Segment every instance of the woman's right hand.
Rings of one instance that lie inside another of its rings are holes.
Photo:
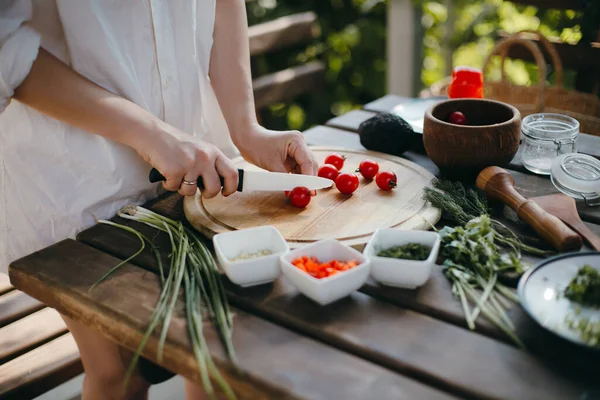
[[[160,172],[167,179],[162,183],[165,189],[171,191],[178,191],[181,195],[190,196],[196,193],[197,185],[183,183],[186,181],[195,183],[201,175],[204,186],[202,193],[203,198],[214,198],[220,191],[225,196],[232,194],[237,190],[238,182],[238,172],[232,161],[223,154],[216,146],[193,137],[170,126],[167,126],[147,135],[141,143],[133,146],[141,157]],[[224,177],[224,185],[221,189],[220,177]]]

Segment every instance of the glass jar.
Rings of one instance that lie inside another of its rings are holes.
[[[548,113],[541,113],[527,116],[522,120],[521,129],[523,135],[522,150],[522,162],[525,168],[534,173],[544,175],[550,175],[552,163],[555,158],[563,154],[576,153],[576,142],[579,131],[579,123],[577,120],[565,115]]]
[[[584,200],[588,206],[596,206],[600,205],[600,160],[588,155],[580,154],[567,154],[554,159],[551,169],[551,180],[555,187],[563,193],[576,199]]]

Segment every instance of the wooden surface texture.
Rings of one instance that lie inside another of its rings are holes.
[[[539,328],[517,304],[508,312],[527,348],[519,350],[493,325],[484,319],[478,320],[475,331],[466,329],[461,305],[451,293],[449,284],[438,265],[427,283],[418,290],[406,290],[382,286],[370,281],[356,293],[326,307],[318,306],[300,294],[283,275],[273,284],[243,289],[226,281],[227,296],[234,308],[234,342],[242,368],[248,375],[241,379],[233,374],[211,326],[204,328],[211,352],[238,392],[246,394],[241,398],[365,399],[440,399],[453,397],[471,399],[582,399],[600,390],[597,372],[598,358],[569,345]],[[130,349],[137,345],[160,290],[153,256],[145,251],[90,294],[87,289],[98,277],[137,250],[140,241],[132,235],[105,225],[97,225],[78,234],[78,241],[67,240],[13,263],[10,275],[16,287],[99,331]],[[393,109],[402,99],[396,96],[387,96],[365,106],[365,110],[336,118],[326,126],[318,126],[305,131],[306,140],[313,145],[362,149],[356,130],[358,124],[373,113]],[[190,352],[180,305],[168,335],[163,366],[197,380],[197,368]],[[511,169],[517,190],[527,198],[557,192],[548,179]],[[149,202],[146,207],[171,218],[184,221],[183,199],[176,193]],[[495,216],[527,241],[540,244],[541,238],[507,209],[496,208]],[[168,238],[146,226],[115,218],[119,222],[134,226],[154,240],[166,261]],[[417,149],[404,153],[402,158],[416,163],[435,176],[440,172],[423,152]],[[600,233],[600,212],[578,203],[578,209],[584,222],[596,234]],[[156,339],[154,335],[143,356],[156,362]],[[539,259],[527,257],[527,262],[536,263]]]
[[[419,165],[404,159],[379,153],[339,148],[320,147],[312,149],[320,165],[329,154],[337,152],[346,158],[342,171],[354,172],[363,159],[372,159],[378,163],[381,171],[391,170],[397,175],[397,188],[387,192],[380,190],[374,181],[361,178],[358,190],[351,195],[344,195],[334,187],[317,191],[317,196],[313,197],[309,205],[303,209],[295,208],[283,192],[238,192],[226,198],[220,196],[207,200],[202,198],[200,193],[185,200],[184,207],[188,221],[201,232],[209,235],[240,229],[269,225],[275,226],[293,248],[327,238],[335,238],[349,245],[364,245],[378,228],[395,227],[405,229],[427,229],[439,221],[440,211],[433,208],[422,199],[423,188],[429,186],[434,176]],[[238,168],[257,169],[241,159],[236,163]]]

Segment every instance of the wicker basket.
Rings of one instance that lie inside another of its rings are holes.
[[[490,81],[486,79],[484,83],[484,97],[505,102],[513,105],[521,112],[522,116],[542,112],[564,114],[579,120],[581,132],[600,136],[600,100],[598,96],[598,86],[595,93],[585,93],[564,88],[563,69],[561,60],[553,44],[538,32],[522,31],[498,42],[496,46],[488,56],[484,64],[483,71],[486,72],[494,55],[501,55],[501,81]],[[505,72],[504,65],[508,49],[515,45],[522,45],[532,53],[540,75],[539,83],[535,86],[526,86],[516,85],[508,81]],[[545,46],[549,54],[556,73],[556,85],[546,85],[546,62],[543,54],[535,42],[526,38],[526,34],[537,35],[541,44]]]

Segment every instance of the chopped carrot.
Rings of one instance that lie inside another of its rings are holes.
[[[302,256],[297,258],[292,261],[292,264],[299,269],[318,279],[322,279],[350,269],[355,267],[359,264],[357,260],[344,261],[334,260],[324,263],[321,262],[315,257]]]

